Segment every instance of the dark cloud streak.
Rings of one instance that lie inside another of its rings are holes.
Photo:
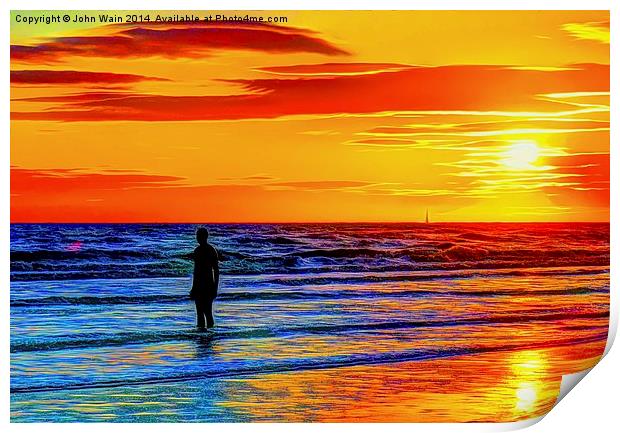
[[[39,64],[60,62],[71,56],[84,57],[127,58],[145,58],[157,56],[174,59],[181,58],[199,58],[213,55],[217,50],[245,50],[275,53],[292,53],[296,52],[313,53],[333,56],[350,54],[314,34],[300,29],[271,25],[227,24],[210,25],[199,22],[191,25],[166,26],[142,24],[129,28],[121,25],[109,26],[117,31],[108,35],[88,36],[58,37],[37,45],[11,45],[11,61],[16,62]]]
[[[538,95],[558,92],[609,91],[609,67],[605,65],[581,65],[575,70],[549,71],[515,70],[500,66],[468,65],[456,65],[440,67],[416,67],[394,72],[384,72],[371,75],[282,79],[225,80],[244,87],[246,94],[215,96],[128,95],[119,97],[102,94],[100,98],[90,96],[80,102],[79,95],[70,96],[71,102],[40,112],[12,112],[12,120],[103,121],[166,121],[227,120],[273,118],[289,115],[328,115],[344,113],[358,114],[391,111],[438,111],[461,110],[484,111],[489,110],[510,111],[538,110],[552,112],[566,108],[565,104],[541,99]]]
[[[67,70],[12,70],[10,73],[11,84],[18,85],[65,85],[94,83],[101,84],[127,84],[145,81],[170,81],[162,78],[131,74],[123,74],[103,72],[94,72]]]

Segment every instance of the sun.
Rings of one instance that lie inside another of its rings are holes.
[[[507,147],[502,153],[500,163],[508,168],[516,170],[531,170],[537,168],[532,164],[536,162],[540,154],[540,149],[536,142],[529,140],[527,141],[522,141],[516,142]]]

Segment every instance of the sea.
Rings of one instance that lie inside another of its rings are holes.
[[[12,224],[10,230],[10,382],[11,422],[513,422],[543,415],[555,405],[562,375],[593,367],[605,349],[609,319],[609,223],[341,223],[323,224],[204,224],[220,257],[221,282],[214,308],[216,327],[204,333],[195,328],[195,306],[188,296],[194,264],[186,257],[195,247],[196,224]]]

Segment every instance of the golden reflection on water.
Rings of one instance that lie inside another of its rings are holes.
[[[491,352],[431,360],[298,371],[175,383],[92,390],[86,393],[78,391],[57,392],[34,398],[24,395],[11,404],[13,421],[19,421],[22,416],[52,421],[61,413],[69,420],[142,422],[173,421],[203,421],[374,422],[508,422],[540,416],[552,408],[557,398],[562,375],[592,367],[600,357],[605,341],[580,345],[530,350]]]
[[[546,376],[548,362],[545,351],[540,350],[526,350],[528,351],[515,352],[509,359],[513,376],[512,379],[516,388],[515,395],[515,415],[532,412],[535,408],[537,402],[543,399],[544,383],[540,378]]]
[[[562,374],[587,368],[597,362],[598,356],[587,359],[573,357],[576,353],[574,348],[555,348],[549,349],[491,353],[417,362],[271,374],[237,381],[234,393],[222,405],[240,412],[249,414],[251,419],[274,421],[367,422],[509,422],[541,416],[552,408],[558,396]],[[593,343],[583,350],[600,354],[605,343]]]

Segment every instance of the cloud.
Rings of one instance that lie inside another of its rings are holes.
[[[462,149],[469,149],[465,159],[454,162],[439,162],[434,164],[458,169],[448,175],[463,179],[469,179],[469,193],[487,197],[509,194],[533,192],[543,192],[552,197],[560,197],[553,203],[566,204],[574,199],[564,197],[577,195],[582,196],[581,202],[596,202],[597,207],[609,199],[609,155],[605,153],[568,153],[564,150],[551,147],[540,147],[536,160],[531,163],[518,166],[506,163],[507,151],[514,147],[516,142],[487,142],[481,147],[481,143],[474,144],[477,149],[463,145]],[[588,201],[583,198],[589,196]]]
[[[123,190],[146,187],[157,188],[183,185],[179,183],[184,178],[173,176],[152,175],[128,171],[121,171],[96,173],[86,172],[78,168],[66,169],[29,169],[12,166],[11,171],[11,194],[19,194],[34,192],[38,194],[47,192],[57,194],[69,193],[80,190],[86,190],[91,192]]]
[[[360,188],[373,185],[373,183],[358,181],[332,180],[328,180],[324,181],[295,181],[271,183],[266,186],[271,187],[282,187],[303,190],[328,190],[335,189],[340,190],[352,188]]]
[[[197,22],[192,24],[172,25],[141,24],[136,26],[119,25],[107,26],[112,32],[106,35],[58,37],[37,45],[11,45],[11,60],[15,62],[30,63],[56,63],[71,57],[143,58],[157,56],[174,59],[181,58],[198,58],[208,56],[219,50],[245,50],[275,53],[293,53],[298,52],[328,55],[347,55],[347,52],[333,45],[316,34],[302,29],[257,23],[223,23],[211,24],[203,22]]]
[[[591,185],[604,183],[609,186],[610,172],[610,157],[608,153],[582,153],[580,154],[572,154],[548,158],[548,163],[554,167],[554,172],[558,173],[567,174],[576,177],[581,186],[585,187]]]
[[[576,39],[597,41],[598,42],[608,44],[610,43],[610,24],[609,20],[604,22],[569,23],[563,25],[562,29],[567,32]]]
[[[370,139],[355,140],[347,143],[349,145],[374,146],[405,147],[415,146],[418,142],[414,140],[403,139],[399,138],[372,138]]]
[[[586,153],[564,156],[550,159],[549,163],[554,167],[553,172],[562,174],[572,185],[565,187],[550,187],[543,189],[555,204],[570,206],[586,206],[609,207],[610,201],[610,157],[608,153]]]
[[[258,174],[254,175],[238,177],[225,177],[219,178],[216,180],[231,181],[271,181],[276,180],[276,178],[272,176],[264,174]]]
[[[365,182],[332,180],[316,181],[282,182],[279,187],[275,184],[253,184],[251,179],[235,184],[218,184],[194,185],[179,177],[158,175],[131,170],[107,170],[95,173],[78,168],[35,169],[12,166],[11,171],[11,222],[73,222],[80,221],[103,222],[143,222],[147,221],[164,222],[200,222],[313,221],[359,221],[360,217],[375,219],[385,215],[385,209],[380,205],[384,199],[366,199],[366,193],[360,194],[356,188],[371,184]]]
[[[460,136],[465,137],[515,135],[525,134],[529,135],[538,133],[547,134],[556,132],[561,133],[597,131],[604,131],[609,130],[609,121],[604,121],[561,119],[519,119],[513,120],[461,123],[439,123],[392,127],[381,126],[373,128],[360,134],[379,137],[394,136],[408,137],[425,136]],[[369,143],[368,139],[357,143]]]
[[[99,173],[87,172],[82,169],[30,169],[12,166],[11,171],[11,222],[66,222],[87,221],[100,222],[123,221],[151,221],[162,222],[210,220],[220,213],[219,207],[226,207],[225,219],[234,220],[235,216],[253,211],[252,206],[244,208],[245,204],[260,192],[258,187],[231,185],[194,186],[186,184],[182,177],[147,174],[142,172],[107,170]]]
[[[242,181],[237,184],[189,185],[185,183],[185,178],[173,176],[146,174],[138,170],[105,169],[99,172],[88,172],[80,168],[30,169],[11,166],[11,194],[20,194],[28,192],[35,192],[39,193],[49,191],[56,194],[80,191],[97,192],[106,191],[110,192],[133,189],[154,188],[160,190],[170,188],[187,188],[220,189],[225,190],[229,187],[240,188],[255,188],[265,190],[271,190],[275,188],[283,188],[308,191],[321,190],[345,190],[351,188],[360,188],[377,184],[372,182],[339,180],[303,181],[275,182],[255,184],[251,183],[243,183],[243,181],[274,181],[274,177],[266,175],[255,175],[239,177],[222,178],[217,180],[231,180]]]
[[[169,80],[161,78],[130,74],[123,74],[100,72],[93,72],[66,70],[14,70],[10,72],[11,84],[24,85],[58,85],[85,84],[93,83],[102,84],[126,84],[144,81],[169,81]]]
[[[609,90],[609,65],[582,65],[570,70],[546,71],[516,70],[500,66],[462,65],[435,67],[412,67],[405,70],[377,73],[372,75],[248,80],[224,80],[243,87],[246,93],[231,95],[211,96],[130,95],[112,99],[105,95],[84,101],[75,101],[38,112],[12,112],[12,120],[107,121],[119,120],[152,121],[227,120],[265,118],[273,118],[289,115],[329,115],[347,113],[355,114],[394,111],[497,110],[506,111],[542,110],[553,111],[564,104],[537,97],[544,94],[564,92],[596,92]]]
[[[65,94],[54,96],[47,96],[23,98],[13,98],[12,101],[35,102],[59,102],[76,103],[90,101],[99,101],[109,99],[123,98],[133,96],[144,96],[140,93],[120,92],[86,92],[82,93]]]
[[[257,68],[258,71],[266,72],[278,75],[311,76],[338,76],[375,74],[376,73],[401,70],[410,68],[413,66],[393,63],[325,63],[321,64],[296,65],[282,66],[277,66]]]

